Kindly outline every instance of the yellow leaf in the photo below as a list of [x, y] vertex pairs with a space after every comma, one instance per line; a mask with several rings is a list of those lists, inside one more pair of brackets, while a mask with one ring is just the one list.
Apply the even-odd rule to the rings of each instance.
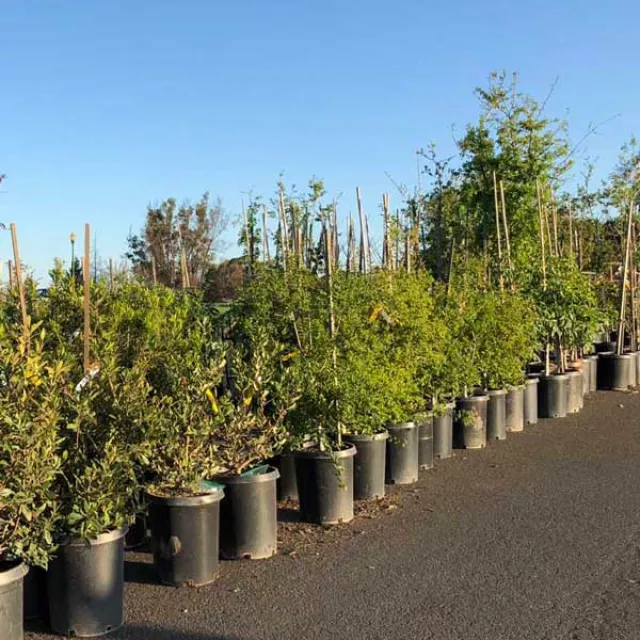
[[248, 396], [244, 398], [244, 403], [246, 407], [250, 406], [252, 402], [253, 399], [252, 396]]
[[375, 322], [383, 308], [383, 304], [382, 303], [378, 303], [374, 308], [369, 318], [369, 322], [371, 323]]
[[207, 397], [210, 401], [212, 409], [216, 415], [219, 411], [219, 406], [215, 397], [211, 389], [207, 389], [206, 388], [205, 393]]
[[297, 356], [299, 352], [298, 351], [294, 351], [292, 352], [287, 354], [283, 356], [281, 360], [282, 362], [286, 362], [291, 359]]

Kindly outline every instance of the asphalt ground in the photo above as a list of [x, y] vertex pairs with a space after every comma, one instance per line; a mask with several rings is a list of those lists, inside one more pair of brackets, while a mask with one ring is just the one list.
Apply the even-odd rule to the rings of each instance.
[[[587, 397], [584, 409], [576, 416], [541, 422], [479, 451], [456, 451], [453, 458], [437, 462], [435, 470], [422, 472], [417, 485], [389, 488], [389, 496], [378, 504], [360, 505], [354, 522], [329, 529], [298, 523], [292, 506], [281, 509], [280, 553], [269, 561], [222, 562], [218, 581], [203, 589], [179, 589], [157, 585], [149, 553], [127, 553], [126, 626], [109, 636], [117, 640], [277, 640], [324, 639], [373, 640], [479, 639], [640, 640], [640, 396], [636, 393], [596, 392]], [[31, 625], [24, 636], [30, 640], [55, 638]]]

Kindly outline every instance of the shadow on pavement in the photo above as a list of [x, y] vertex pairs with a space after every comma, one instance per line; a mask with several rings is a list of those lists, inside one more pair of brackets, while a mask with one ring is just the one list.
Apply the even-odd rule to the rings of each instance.
[[152, 563], [129, 560], [125, 560], [124, 575], [125, 582], [132, 583], [157, 585], [160, 583], [153, 564]]

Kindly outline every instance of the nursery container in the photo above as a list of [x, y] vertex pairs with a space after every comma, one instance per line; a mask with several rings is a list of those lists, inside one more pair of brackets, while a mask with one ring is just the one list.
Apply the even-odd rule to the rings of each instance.
[[417, 425], [413, 422], [406, 422], [386, 426], [390, 434], [387, 443], [386, 472], [386, 484], [410, 484], [418, 481], [419, 459], [419, 433]]
[[578, 413], [583, 405], [583, 384], [582, 371], [575, 369], [566, 370], [566, 374], [568, 378], [567, 389], [567, 413], [569, 414]]
[[508, 432], [519, 432], [524, 430], [524, 385], [519, 385], [514, 387], [509, 387], [506, 399], [506, 428]]
[[488, 396], [483, 396], [468, 396], [463, 398], [459, 398], [456, 403], [456, 415], [454, 423], [454, 441], [458, 447], [468, 449], [476, 449], [486, 447], [486, 432]]
[[294, 452], [301, 518], [305, 521], [325, 525], [350, 522], [353, 518], [354, 472], [354, 458], [356, 454], [356, 448], [350, 444], [345, 449], [329, 452], [315, 449], [306, 449]]
[[228, 560], [247, 559], [262, 559], [272, 557], [277, 552], [277, 499], [276, 482], [280, 473], [275, 467], [266, 465], [257, 471], [239, 475], [220, 475], [215, 477], [214, 481], [224, 486], [224, 498], [220, 504], [220, 537], [219, 542], [221, 558]]
[[582, 380], [582, 394], [584, 398], [589, 392], [590, 386], [591, 366], [590, 361], [587, 360], [586, 357], [583, 357], [581, 362]]
[[544, 362], [531, 362], [527, 364], [526, 369], [528, 375], [533, 375], [537, 374], [540, 375], [544, 372], [545, 366]]
[[589, 392], [593, 392], [597, 390], [598, 363], [599, 359], [598, 354], [592, 354], [583, 358], [583, 362], [588, 363], [590, 372], [589, 373]]
[[55, 632], [65, 636], [86, 637], [102, 636], [122, 626], [124, 619], [123, 603], [124, 597], [124, 546], [127, 527], [102, 534], [92, 540], [70, 540], [60, 546], [54, 559], [49, 565], [47, 573], [47, 585], [50, 625]]
[[567, 387], [569, 379], [566, 374], [553, 374], [539, 376], [538, 395], [538, 416], [544, 418], [557, 418], [566, 417], [567, 413]]
[[141, 514], [136, 516], [134, 523], [130, 526], [125, 538], [125, 550], [133, 550], [145, 545], [147, 538], [147, 520], [145, 515]]
[[0, 631], [2, 640], [23, 640], [23, 581], [28, 571], [28, 565], [21, 563], [5, 563], [0, 563]]
[[637, 371], [638, 367], [638, 362], [639, 352], [635, 351], [629, 351], [628, 354], [631, 358], [631, 362], [629, 370], [629, 387], [636, 387], [638, 383]]
[[619, 355], [615, 353], [599, 353], [597, 383], [598, 389], [609, 390], [627, 390], [629, 386], [630, 370], [632, 362], [631, 356], [628, 354]]
[[527, 424], [536, 424], [538, 421], [538, 394], [539, 376], [530, 376], [525, 382], [523, 398], [523, 406], [524, 422]]
[[442, 413], [434, 414], [433, 423], [434, 457], [441, 459], [451, 458], [453, 446], [453, 412], [455, 408], [455, 404], [451, 403], [446, 405]]
[[216, 576], [219, 559], [219, 537], [220, 503], [224, 495], [222, 488], [212, 488], [206, 493], [194, 496], [168, 497], [147, 494], [151, 533], [151, 543], [155, 567], [161, 582], [168, 585], [198, 587], [212, 582]]
[[609, 352], [613, 352], [615, 349], [615, 342], [607, 341], [602, 342], [597, 342], [593, 343], [594, 350], [597, 354]]
[[488, 397], [487, 410], [486, 434], [487, 440], [506, 440], [506, 400], [507, 392], [504, 388], [497, 390], [489, 390], [487, 393]]
[[419, 455], [419, 468], [423, 470], [433, 469], [434, 463], [434, 453], [433, 430], [433, 414], [427, 414], [419, 417], [416, 421], [418, 427], [419, 441], [418, 445]]
[[389, 434], [386, 431], [372, 435], [356, 434], [347, 434], [343, 436], [344, 441], [354, 445], [356, 449], [353, 474], [354, 500], [366, 500], [382, 498], [385, 494], [386, 444]]
[[277, 497], [278, 501], [289, 500], [298, 501], [298, 494], [295, 467], [295, 461], [292, 453], [283, 453], [273, 458], [270, 462], [279, 470], [279, 476], [276, 483], [277, 491]]
[[47, 587], [46, 589], [47, 576], [46, 571], [40, 567], [30, 566], [23, 582], [24, 605], [23, 607], [25, 620], [44, 619], [48, 618]]

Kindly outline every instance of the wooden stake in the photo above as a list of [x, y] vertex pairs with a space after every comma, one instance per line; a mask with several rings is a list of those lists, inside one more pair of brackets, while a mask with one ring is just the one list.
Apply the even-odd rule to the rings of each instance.
[[156, 263], [155, 258], [152, 253], [151, 258], [152, 279], [152, 282], [154, 286], [154, 288], [157, 284], [157, 278]]
[[496, 174], [494, 170], [493, 174], [494, 194], [495, 220], [497, 237], [498, 257], [498, 270], [500, 290], [504, 291], [504, 281], [502, 271], [502, 247], [501, 242], [500, 219], [499, 210], [498, 191]]
[[356, 189], [357, 205], [360, 224], [360, 245], [361, 249], [360, 260], [360, 268], [363, 273], [368, 273], [368, 266], [367, 262], [368, 250], [366, 236], [367, 233], [365, 220], [363, 212], [360, 188], [358, 186]]
[[573, 234], [572, 207], [570, 202], [568, 208], [568, 214], [569, 236], [569, 257], [573, 257], [574, 252], [573, 251], [573, 240], [574, 242]]
[[547, 290], [546, 289], [546, 257], [545, 244], [544, 221], [542, 206], [540, 189], [540, 185], [538, 181], [536, 181], [537, 195], [538, 209], [539, 213], [540, 229], [541, 254], [542, 260], [543, 289]]
[[270, 262], [270, 255], [269, 242], [267, 228], [267, 212], [266, 205], [262, 205], [262, 225], [263, 229], [262, 238], [262, 247], [263, 261]]
[[281, 247], [284, 271], [287, 272], [288, 250], [289, 237], [284, 197], [283, 190], [280, 188], [279, 195], [279, 208], [281, 231]]
[[553, 187], [549, 186], [550, 198], [551, 202], [550, 204], [551, 208], [551, 212], [554, 230], [555, 252], [556, 257], [560, 255], [559, 251], [558, 236], [557, 204], [556, 203], [552, 188]]
[[331, 234], [333, 246], [334, 260], [334, 265], [335, 269], [339, 269], [340, 256], [339, 235], [338, 231], [337, 212], [337, 203], [334, 198], [332, 205], [332, 234]]
[[633, 214], [634, 202], [632, 200], [629, 206], [628, 223], [624, 261], [623, 276], [621, 286], [620, 318], [618, 331], [617, 354], [622, 355], [624, 348], [624, 333], [626, 302], [626, 286], [629, 268]]
[[84, 355], [84, 369], [85, 375], [90, 371], [90, 339], [91, 335], [90, 318], [90, 283], [91, 241], [90, 226], [87, 222], [85, 225], [85, 239], [83, 273], [84, 295], [84, 333], [83, 337]]
[[[113, 257], [109, 258], [109, 265], [110, 285], [110, 289], [113, 289], [114, 285], [114, 270]], [[154, 265], [154, 271], [155, 269], [155, 263]]]
[[13, 265], [11, 260], [8, 261], [9, 289], [13, 291], [14, 285], [14, 278]]
[[506, 210], [506, 203], [504, 186], [502, 180], [500, 180], [500, 189], [502, 208], [502, 216], [504, 228], [507, 254], [508, 267], [512, 272], [511, 252]]
[[388, 229], [389, 209], [389, 194], [385, 192], [382, 196], [383, 208], [383, 243], [382, 264], [382, 268], [390, 271], [391, 267], [390, 250]]
[[10, 226], [12, 241], [14, 258], [16, 277], [19, 294], [20, 305], [21, 311], [24, 335], [27, 336], [29, 330], [28, 325], [29, 324], [26, 306], [26, 301], [23, 280], [22, 282], [21, 264], [17, 234], [16, 224], [11, 222]]

